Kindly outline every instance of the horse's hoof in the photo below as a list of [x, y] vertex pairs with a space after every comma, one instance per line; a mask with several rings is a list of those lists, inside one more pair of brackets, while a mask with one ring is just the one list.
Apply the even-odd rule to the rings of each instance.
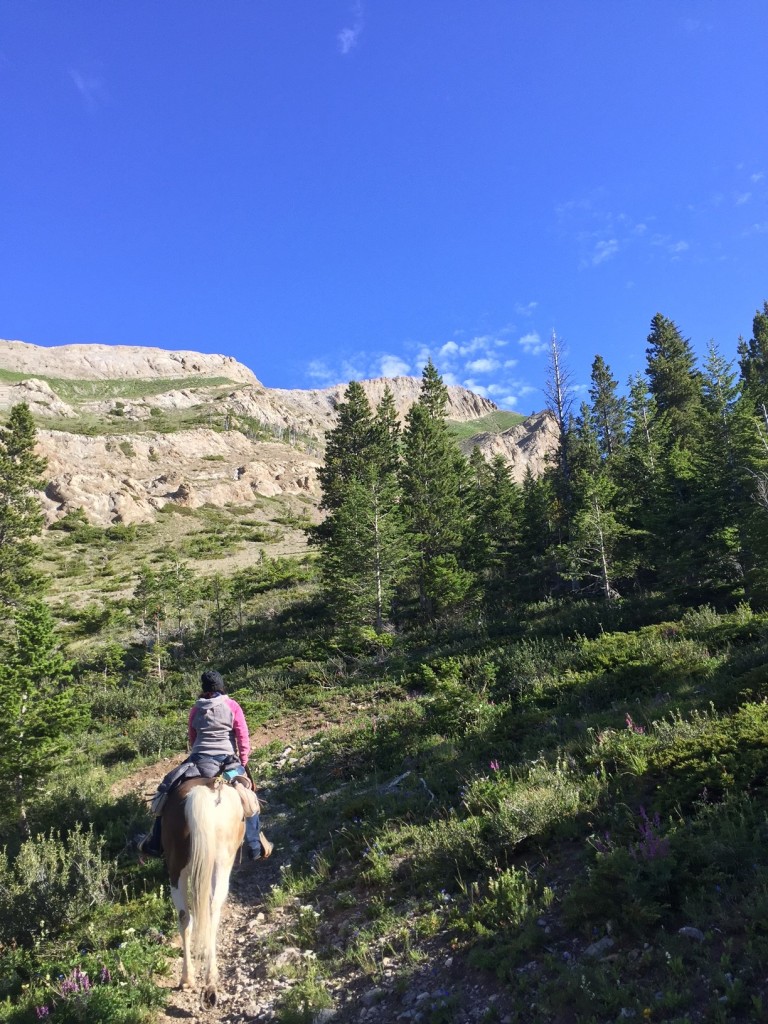
[[201, 1001], [203, 1005], [206, 1009], [211, 1009], [216, 1006], [217, 1000], [217, 994], [216, 989], [212, 987], [207, 987], [202, 994]]

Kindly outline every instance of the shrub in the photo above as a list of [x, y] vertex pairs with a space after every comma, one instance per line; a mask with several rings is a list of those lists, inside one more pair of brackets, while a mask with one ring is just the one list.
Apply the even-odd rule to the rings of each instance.
[[527, 871], [513, 867], [499, 871], [489, 879], [485, 889], [478, 883], [473, 883], [467, 891], [471, 904], [462, 916], [461, 924], [480, 935], [489, 936], [506, 930], [517, 929], [532, 917], [539, 914], [553, 903], [554, 893], [549, 887], [541, 887]]
[[29, 945], [39, 934], [56, 933], [77, 920], [94, 906], [106, 900], [109, 886], [109, 866], [102, 858], [102, 841], [95, 838], [91, 829], [85, 833], [78, 824], [64, 840], [59, 833], [51, 832], [47, 835], [39, 835], [23, 843], [16, 858], [11, 862], [5, 850], [0, 857], [0, 943], [16, 942]]
[[659, 785], [664, 807], [671, 808], [679, 804], [685, 809], [691, 807], [705, 792], [709, 800], [719, 801], [730, 791], [764, 788], [768, 782], [768, 703], [744, 704], [731, 718], [709, 718], [709, 728], [697, 735], [686, 737], [653, 755], [649, 762], [649, 774]]

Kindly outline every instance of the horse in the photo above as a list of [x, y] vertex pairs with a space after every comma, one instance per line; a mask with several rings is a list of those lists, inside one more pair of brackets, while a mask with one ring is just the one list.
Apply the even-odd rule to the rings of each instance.
[[162, 841], [170, 876], [172, 900], [177, 911], [183, 956], [180, 988], [195, 988], [193, 951], [203, 970], [202, 1002], [207, 1008], [216, 1005], [218, 977], [216, 943], [222, 908], [228, 893], [230, 876], [235, 857], [244, 837], [243, 803], [234, 787], [218, 776], [213, 779], [196, 778], [185, 781], [169, 795], [162, 816]]

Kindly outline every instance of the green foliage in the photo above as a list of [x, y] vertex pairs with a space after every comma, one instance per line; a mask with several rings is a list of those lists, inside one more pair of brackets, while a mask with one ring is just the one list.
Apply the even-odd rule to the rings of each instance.
[[40, 589], [41, 578], [34, 568], [33, 564], [36, 548], [31, 538], [40, 533], [44, 521], [39, 499], [33, 492], [43, 486], [41, 478], [45, 468], [45, 461], [34, 454], [36, 432], [29, 407], [22, 403], [11, 408], [7, 426], [0, 427], [0, 603], [11, 604]]
[[84, 917], [92, 908], [106, 901], [109, 889], [110, 866], [102, 857], [102, 843], [92, 833], [77, 826], [65, 838], [52, 831], [47, 835], [39, 835], [23, 843], [17, 855], [11, 860], [5, 850], [0, 857], [0, 946], [14, 942], [30, 945], [41, 936], [55, 935]]
[[318, 1012], [333, 1006], [333, 1001], [323, 981], [317, 964], [309, 961], [304, 966], [299, 977], [278, 1001], [276, 1009], [278, 1024], [310, 1024], [317, 1019]]
[[448, 420], [447, 425], [450, 432], [457, 440], [463, 441], [483, 433], [500, 433], [523, 423], [526, 417], [521, 414], [505, 410], [498, 410], [479, 418], [465, 421], [458, 421]]
[[731, 716], [725, 718], [715, 717], [708, 720], [706, 729], [698, 735], [682, 738], [670, 748], [660, 750], [650, 759], [649, 770], [659, 786], [663, 779], [663, 805], [670, 808], [678, 805], [685, 809], [702, 799], [718, 802], [731, 792], [762, 792], [768, 785], [768, 704], [745, 703]]
[[66, 660], [60, 650], [51, 614], [42, 602], [32, 601], [17, 610], [15, 618], [15, 638], [7, 645], [4, 658], [0, 664], [0, 702], [4, 708], [5, 725], [0, 752], [0, 769], [6, 779], [14, 780], [12, 786], [2, 790], [5, 803], [13, 801], [22, 815], [30, 786], [50, 773], [55, 768], [54, 755], [62, 750], [67, 736], [83, 719], [83, 709], [72, 682], [72, 663]]
[[473, 883], [468, 892], [469, 907], [462, 915], [460, 922], [462, 928], [466, 928], [481, 936], [497, 936], [501, 933], [518, 929], [551, 906], [555, 893], [548, 887], [543, 887], [526, 871], [512, 867], [498, 871], [495, 875], [490, 876], [483, 890], [479, 884]]

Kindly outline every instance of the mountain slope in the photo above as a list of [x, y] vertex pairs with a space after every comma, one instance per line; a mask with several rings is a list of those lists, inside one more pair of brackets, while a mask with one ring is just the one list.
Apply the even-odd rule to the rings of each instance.
[[[321, 464], [325, 432], [333, 427], [346, 384], [311, 390], [266, 388], [249, 369], [231, 357], [133, 346], [75, 345], [45, 348], [16, 341], [0, 341], [0, 411], [25, 400], [40, 424], [40, 448], [50, 466], [44, 501], [49, 522], [80, 506], [94, 525], [149, 522], [167, 502], [194, 508], [204, 505], [247, 504], [257, 495], [301, 494], [319, 498], [317, 470]], [[503, 413], [493, 402], [459, 386], [448, 387], [448, 419], [460, 428], [465, 451], [476, 445], [489, 457], [498, 452], [512, 465], [514, 478], [521, 480], [529, 463], [539, 473], [552, 443], [551, 424], [540, 417], [499, 433], [487, 430], [488, 424], [507, 423], [513, 414]], [[360, 382], [375, 407], [389, 386], [402, 421], [419, 394], [420, 380], [409, 376]]]

